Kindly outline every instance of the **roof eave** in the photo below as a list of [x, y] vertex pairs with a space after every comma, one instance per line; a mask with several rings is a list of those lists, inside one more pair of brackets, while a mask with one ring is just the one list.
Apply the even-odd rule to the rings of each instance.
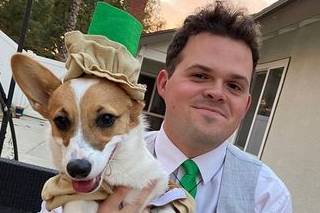
[[140, 42], [140, 46], [141, 46], [152, 43], [157, 42], [159, 42], [169, 40], [171, 39], [176, 30], [177, 29], [167, 29], [169, 30], [164, 30], [155, 32], [142, 34]]
[[289, 3], [295, 0], [280, 0], [278, 1], [277, 1], [269, 6], [265, 8], [259, 12], [255, 14], [253, 14], [253, 16], [255, 20], [260, 19], [268, 14], [273, 11], [277, 9], [279, 9]]

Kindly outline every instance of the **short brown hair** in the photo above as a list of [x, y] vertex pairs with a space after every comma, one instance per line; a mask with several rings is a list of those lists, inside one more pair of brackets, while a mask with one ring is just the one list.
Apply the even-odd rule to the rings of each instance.
[[254, 71], [259, 57], [260, 29], [260, 25], [256, 23], [253, 18], [241, 10], [233, 10], [232, 8], [225, 5], [221, 2], [217, 1], [214, 5], [209, 5], [196, 14], [188, 16], [185, 20], [183, 25], [175, 34], [167, 50], [166, 65], [167, 70], [171, 76], [180, 60], [179, 55], [184, 48], [189, 38], [190, 37], [205, 32], [228, 37], [245, 42], [251, 50], [253, 63], [253, 73]]

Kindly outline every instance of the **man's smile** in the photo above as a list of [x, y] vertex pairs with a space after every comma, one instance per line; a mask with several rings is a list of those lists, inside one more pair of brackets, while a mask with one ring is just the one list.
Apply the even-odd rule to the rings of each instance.
[[217, 114], [219, 116], [223, 116], [221, 117], [227, 118], [226, 113], [222, 110], [218, 108], [205, 105], [196, 105], [191, 107], [202, 113], [206, 113], [204, 114], [211, 116], [215, 116], [216, 118]]

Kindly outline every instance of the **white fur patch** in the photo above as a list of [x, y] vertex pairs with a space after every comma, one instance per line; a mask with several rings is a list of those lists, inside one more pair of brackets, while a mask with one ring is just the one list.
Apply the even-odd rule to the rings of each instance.
[[[88, 159], [88, 156], [95, 152], [96, 152], [85, 140], [83, 134], [82, 128], [81, 119], [78, 119], [78, 125], [76, 128], [77, 130], [75, 134], [70, 140], [68, 147], [64, 147], [64, 161], [65, 167], [70, 160], [77, 159], [84, 159], [82, 158]], [[97, 79], [77, 78], [79, 79], [72, 79], [70, 85], [73, 91], [75, 98], [76, 105], [77, 109], [77, 114], [78, 112], [77, 118], [81, 117], [80, 103], [82, 98], [90, 87], [99, 82], [98, 81]]]
[[77, 106], [81, 105], [80, 104], [81, 99], [87, 90], [93, 85], [99, 81], [96, 79], [86, 79], [80, 78], [78, 79], [72, 79], [71, 82], [71, 88], [72, 88], [76, 98]]

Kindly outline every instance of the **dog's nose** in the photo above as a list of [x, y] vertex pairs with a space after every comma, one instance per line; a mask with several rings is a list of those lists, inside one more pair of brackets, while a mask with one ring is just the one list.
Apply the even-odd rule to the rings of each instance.
[[71, 160], [67, 165], [67, 171], [71, 177], [76, 178], [84, 178], [88, 176], [91, 170], [91, 164], [88, 160], [82, 159], [78, 159], [74, 160]]

